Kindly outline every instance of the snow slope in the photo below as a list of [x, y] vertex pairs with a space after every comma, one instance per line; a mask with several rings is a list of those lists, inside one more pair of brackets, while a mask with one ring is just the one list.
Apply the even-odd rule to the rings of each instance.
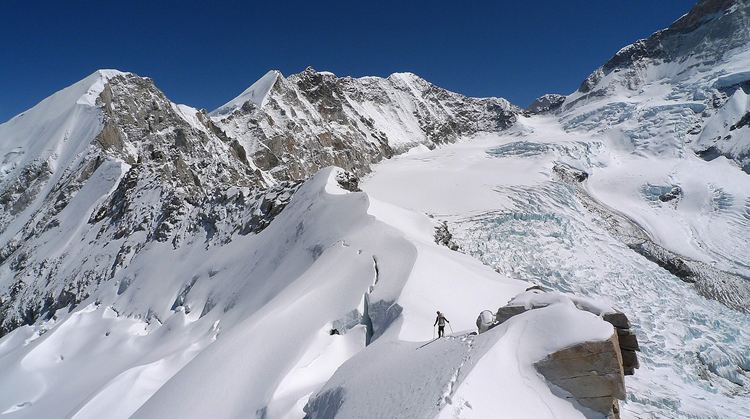
[[549, 354], [580, 342], [606, 340], [613, 334], [612, 327], [596, 316], [577, 309], [568, 301], [561, 301], [544, 308], [524, 313], [481, 335], [456, 334], [447, 338], [423, 343], [379, 341], [344, 364], [326, 384], [306, 409], [311, 418], [339, 417], [354, 418], [486, 418], [490, 417], [567, 418], [597, 417], [595, 413], [554, 395], [533, 364]]
[[213, 111], [212, 114], [217, 116], [229, 114], [239, 108], [247, 102], [251, 103], [258, 107], [263, 106], [270, 91], [278, 79], [281, 75], [279, 71], [275, 70], [271, 70], [231, 101]]
[[[724, 158], [708, 162], [694, 156], [672, 159], [633, 155], [631, 150], [597, 135], [566, 132], [555, 116], [522, 118], [516, 128], [504, 135], [486, 134], [435, 150], [415, 151], [380, 164], [363, 182], [363, 189], [378, 200], [447, 219], [459, 246], [507, 276], [606, 301], [627, 313], [634, 324], [641, 348], [641, 368], [627, 381], [628, 399], [623, 406], [623, 417], [742, 417], [747, 414], [750, 352], [750, 316], [699, 295], [699, 291], [628, 247], [607, 220], [611, 213], [624, 213], [638, 221], [658, 244], [714, 265], [748, 274], [743, 258], [750, 222], [735, 215], [743, 213], [750, 191], [748, 176]], [[555, 167], [563, 162], [590, 173], [583, 186], [585, 194], [556, 174]], [[684, 195], [678, 202], [662, 202], [651, 195], [650, 185], [680, 184]], [[715, 191], [720, 189], [734, 198], [717, 207]], [[605, 214], [592, 206], [592, 198], [614, 212]]]
[[[41, 204], [42, 198], [48, 194], [67, 168], [74, 166], [102, 128], [102, 114], [95, 102], [108, 79], [124, 73], [114, 70], [100, 70], [47, 98], [31, 109], [0, 125], [0, 187], [3, 211], [0, 215], [0, 243], [8, 239], [8, 235], [14, 233]], [[17, 197], [22, 197], [10, 206], [5, 203], [15, 201]], [[16, 225], [10, 225], [12, 221], [16, 221]]]
[[[263, 413], [273, 417], [299, 417], [308, 396], [321, 386], [341, 363], [364, 348], [367, 342], [416, 342], [430, 339], [434, 306], [442, 307], [458, 330], [471, 328], [479, 308], [499, 306], [526, 287], [523, 282], [506, 279], [468, 257], [432, 243], [434, 220], [370, 200], [365, 194], [344, 192], [335, 181], [335, 170], [326, 170], [304, 184], [281, 215], [263, 232], [237, 240], [220, 248], [189, 247], [176, 250], [158, 243], [144, 250], [126, 269], [160, 278], [156, 281], [143, 282], [118, 294], [116, 284], [106, 285], [71, 312], [61, 309], [51, 321], [18, 328], [0, 340], [0, 360], [4, 373], [0, 377], [0, 409], [11, 417], [69, 416], [76, 417], [145, 417], [238, 417]], [[194, 282], [179, 304], [163, 297], [171, 286], [190, 280]], [[159, 321], [130, 318], [126, 311], [142, 305], [153, 307]], [[342, 334], [333, 336], [328, 333], [335, 324]]]

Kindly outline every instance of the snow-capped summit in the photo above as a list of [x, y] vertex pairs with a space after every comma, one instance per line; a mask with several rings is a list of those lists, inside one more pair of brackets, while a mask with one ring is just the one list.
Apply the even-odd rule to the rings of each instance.
[[263, 106], [270, 91], [279, 78], [283, 75], [277, 70], [271, 70], [263, 76], [235, 98], [215, 110], [209, 114], [213, 116], [219, 116], [229, 114], [249, 102], [258, 107]]
[[16, 170], [20, 170], [30, 162], [25, 159], [45, 160], [54, 154], [54, 161], [60, 158], [62, 143], [74, 139], [81, 139], [85, 146], [88, 134], [95, 133], [99, 122], [96, 116], [96, 100], [110, 78], [126, 74], [115, 70], [99, 70], [76, 83], [52, 95], [25, 112], [0, 125], [0, 155], [4, 156], [0, 170], [0, 181], [13, 176]]

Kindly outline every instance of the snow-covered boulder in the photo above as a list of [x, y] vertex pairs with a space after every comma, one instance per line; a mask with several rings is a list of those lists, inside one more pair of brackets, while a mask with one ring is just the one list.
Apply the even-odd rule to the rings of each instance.
[[586, 298], [555, 292], [548, 292], [538, 287], [532, 287], [510, 300], [507, 305], [500, 308], [494, 316], [487, 310], [481, 312], [476, 322], [479, 333], [483, 334], [494, 327], [505, 323], [523, 313], [560, 304], [599, 316], [603, 322], [609, 323], [612, 327], [612, 334], [606, 340], [589, 340], [566, 347], [550, 354], [535, 364], [537, 369], [549, 382], [562, 389], [561, 397], [568, 398], [587, 408], [611, 417], [619, 417], [619, 406], [617, 401], [625, 398], [624, 375], [632, 375], [639, 365], [635, 351], [640, 350], [636, 336], [630, 329], [631, 325], [626, 315], [605, 304]]
[[479, 333], [483, 333], [490, 329], [495, 323], [495, 317], [490, 310], [485, 310], [480, 313], [477, 319], [476, 323]]
[[599, 316], [614, 327], [615, 334], [614, 341], [617, 347], [618, 356], [624, 375], [633, 375], [635, 369], [640, 368], [636, 352], [640, 350], [637, 337], [631, 329], [631, 324], [625, 314], [609, 306], [591, 299], [557, 292], [547, 292], [538, 288], [530, 288], [526, 291], [514, 297], [507, 305], [499, 309], [495, 318], [495, 324], [490, 326], [485, 330], [506, 321], [512, 317], [530, 310], [549, 306], [551, 304], [563, 302], [572, 304], [579, 309]]

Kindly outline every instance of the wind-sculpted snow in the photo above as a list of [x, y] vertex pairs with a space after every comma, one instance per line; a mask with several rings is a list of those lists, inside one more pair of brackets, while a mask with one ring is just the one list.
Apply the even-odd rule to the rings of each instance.
[[[457, 328], [472, 326], [476, 307], [500, 305], [527, 286], [523, 282], [506, 279], [468, 257], [433, 243], [435, 222], [429, 218], [370, 200], [366, 195], [340, 189], [338, 171], [328, 169], [305, 183], [271, 224], [257, 234], [231, 236], [232, 240], [206, 246], [203, 240], [187, 240], [176, 248], [171, 242], [150, 241], [119, 269], [114, 280], [105, 281], [74, 309], [60, 308], [49, 321], [18, 328], [0, 340], [0, 362], [5, 373], [0, 376], [0, 408], [21, 417], [57, 416], [90, 417], [166, 417], [234, 417], [260, 414], [272, 417], [300, 416], [308, 396], [322, 385], [340, 364], [370, 343], [429, 340], [434, 307], [444, 308]], [[75, 386], [63, 384], [72, 374], [77, 377]]]
[[[444, 307], [458, 324], [473, 324], [474, 308], [444, 299], [460, 277], [472, 284], [463, 293], [483, 306], [501, 304], [525, 286], [434, 243], [435, 220], [369, 201], [358, 189], [355, 175], [328, 169], [308, 180], [319, 168], [335, 162], [361, 172], [380, 157], [357, 155], [362, 149], [389, 156], [413, 145], [453, 141], [465, 133], [508, 128], [518, 110], [502, 99], [471, 99], [437, 88], [411, 74], [398, 74], [390, 78], [342, 79], [311, 71], [285, 79], [273, 72], [228, 106], [229, 118], [243, 118], [253, 106], [285, 123], [267, 132], [292, 138], [301, 134], [285, 122], [298, 121], [321, 138], [340, 143], [286, 150], [280, 166], [258, 157], [254, 146], [265, 140], [223, 129], [203, 111], [170, 102], [151, 80], [128, 73], [100, 71], [0, 126], [2, 161], [0, 184], [0, 316], [1, 352], [0, 411], [22, 417], [86, 417], [169, 416], [185, 408], [185, 415], [228, 417], [262, 414], [274, 417], [299, 416], [307, 400], [344, 361], [375, 340], [427, 340], [434, 307]], [[185, 404], [185, 392], [193, 395], [207, 385], [216, 390]], [[422, 294], [428, 280], [437, 293], [431, 299]], [[284, 116], [285, 109], [313, 119]], [[63, 385], [72, 374], [78, 377], [75, 385]], [[256, 339], [277, 334], [278, 342]], [[387, 227], [382, 218], [403, 229]], [[339, 130], [345, 120], [355, 124]], [[399, 129], [388, 130], [398, 120]]]
[[546, 308], [519, 316], [481, 335], [459, 333], [427, 343], [398, 342], [378, 342], [344, 364], [304, 409], [310, 419], [335, 417], [358, 418], [368, 417], [431, 418], [491, 418], [500, 411], [511, 417], [553, 418], [558, 417], [584, 417], [593, 413], [555, 396], [532, 365], [552, 352], [580, 342], [605, 340], [613, 334], [612, 327], [597, 317], [579, 310], [569, 303], [555, 303]]

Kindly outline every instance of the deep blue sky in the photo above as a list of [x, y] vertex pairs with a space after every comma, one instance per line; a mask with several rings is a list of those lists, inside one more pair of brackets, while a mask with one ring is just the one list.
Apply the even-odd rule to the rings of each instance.
[[440, 86], [472, 96], [502, 96], [524, 107], [536, 97], [547, 92], [568, 93], [576, 89], [583, 78], [623, 46], [668, 25], [691, 7], [695, 0], [655, 0], [421, 1], [261, 1], [212, 2], [182, 1], [50, 1], [4, 0], [0, 17], [0, 121], [6, 120], [54, 92], [101, 68], [115, 68], [151, 77], [173, 101], [211, 110], [234, 97], [269, 69], [279, 69], [286, 75], [303, 70], [308, 65], [340, 75], [386, 75], [398, 71], [411, 71]]

